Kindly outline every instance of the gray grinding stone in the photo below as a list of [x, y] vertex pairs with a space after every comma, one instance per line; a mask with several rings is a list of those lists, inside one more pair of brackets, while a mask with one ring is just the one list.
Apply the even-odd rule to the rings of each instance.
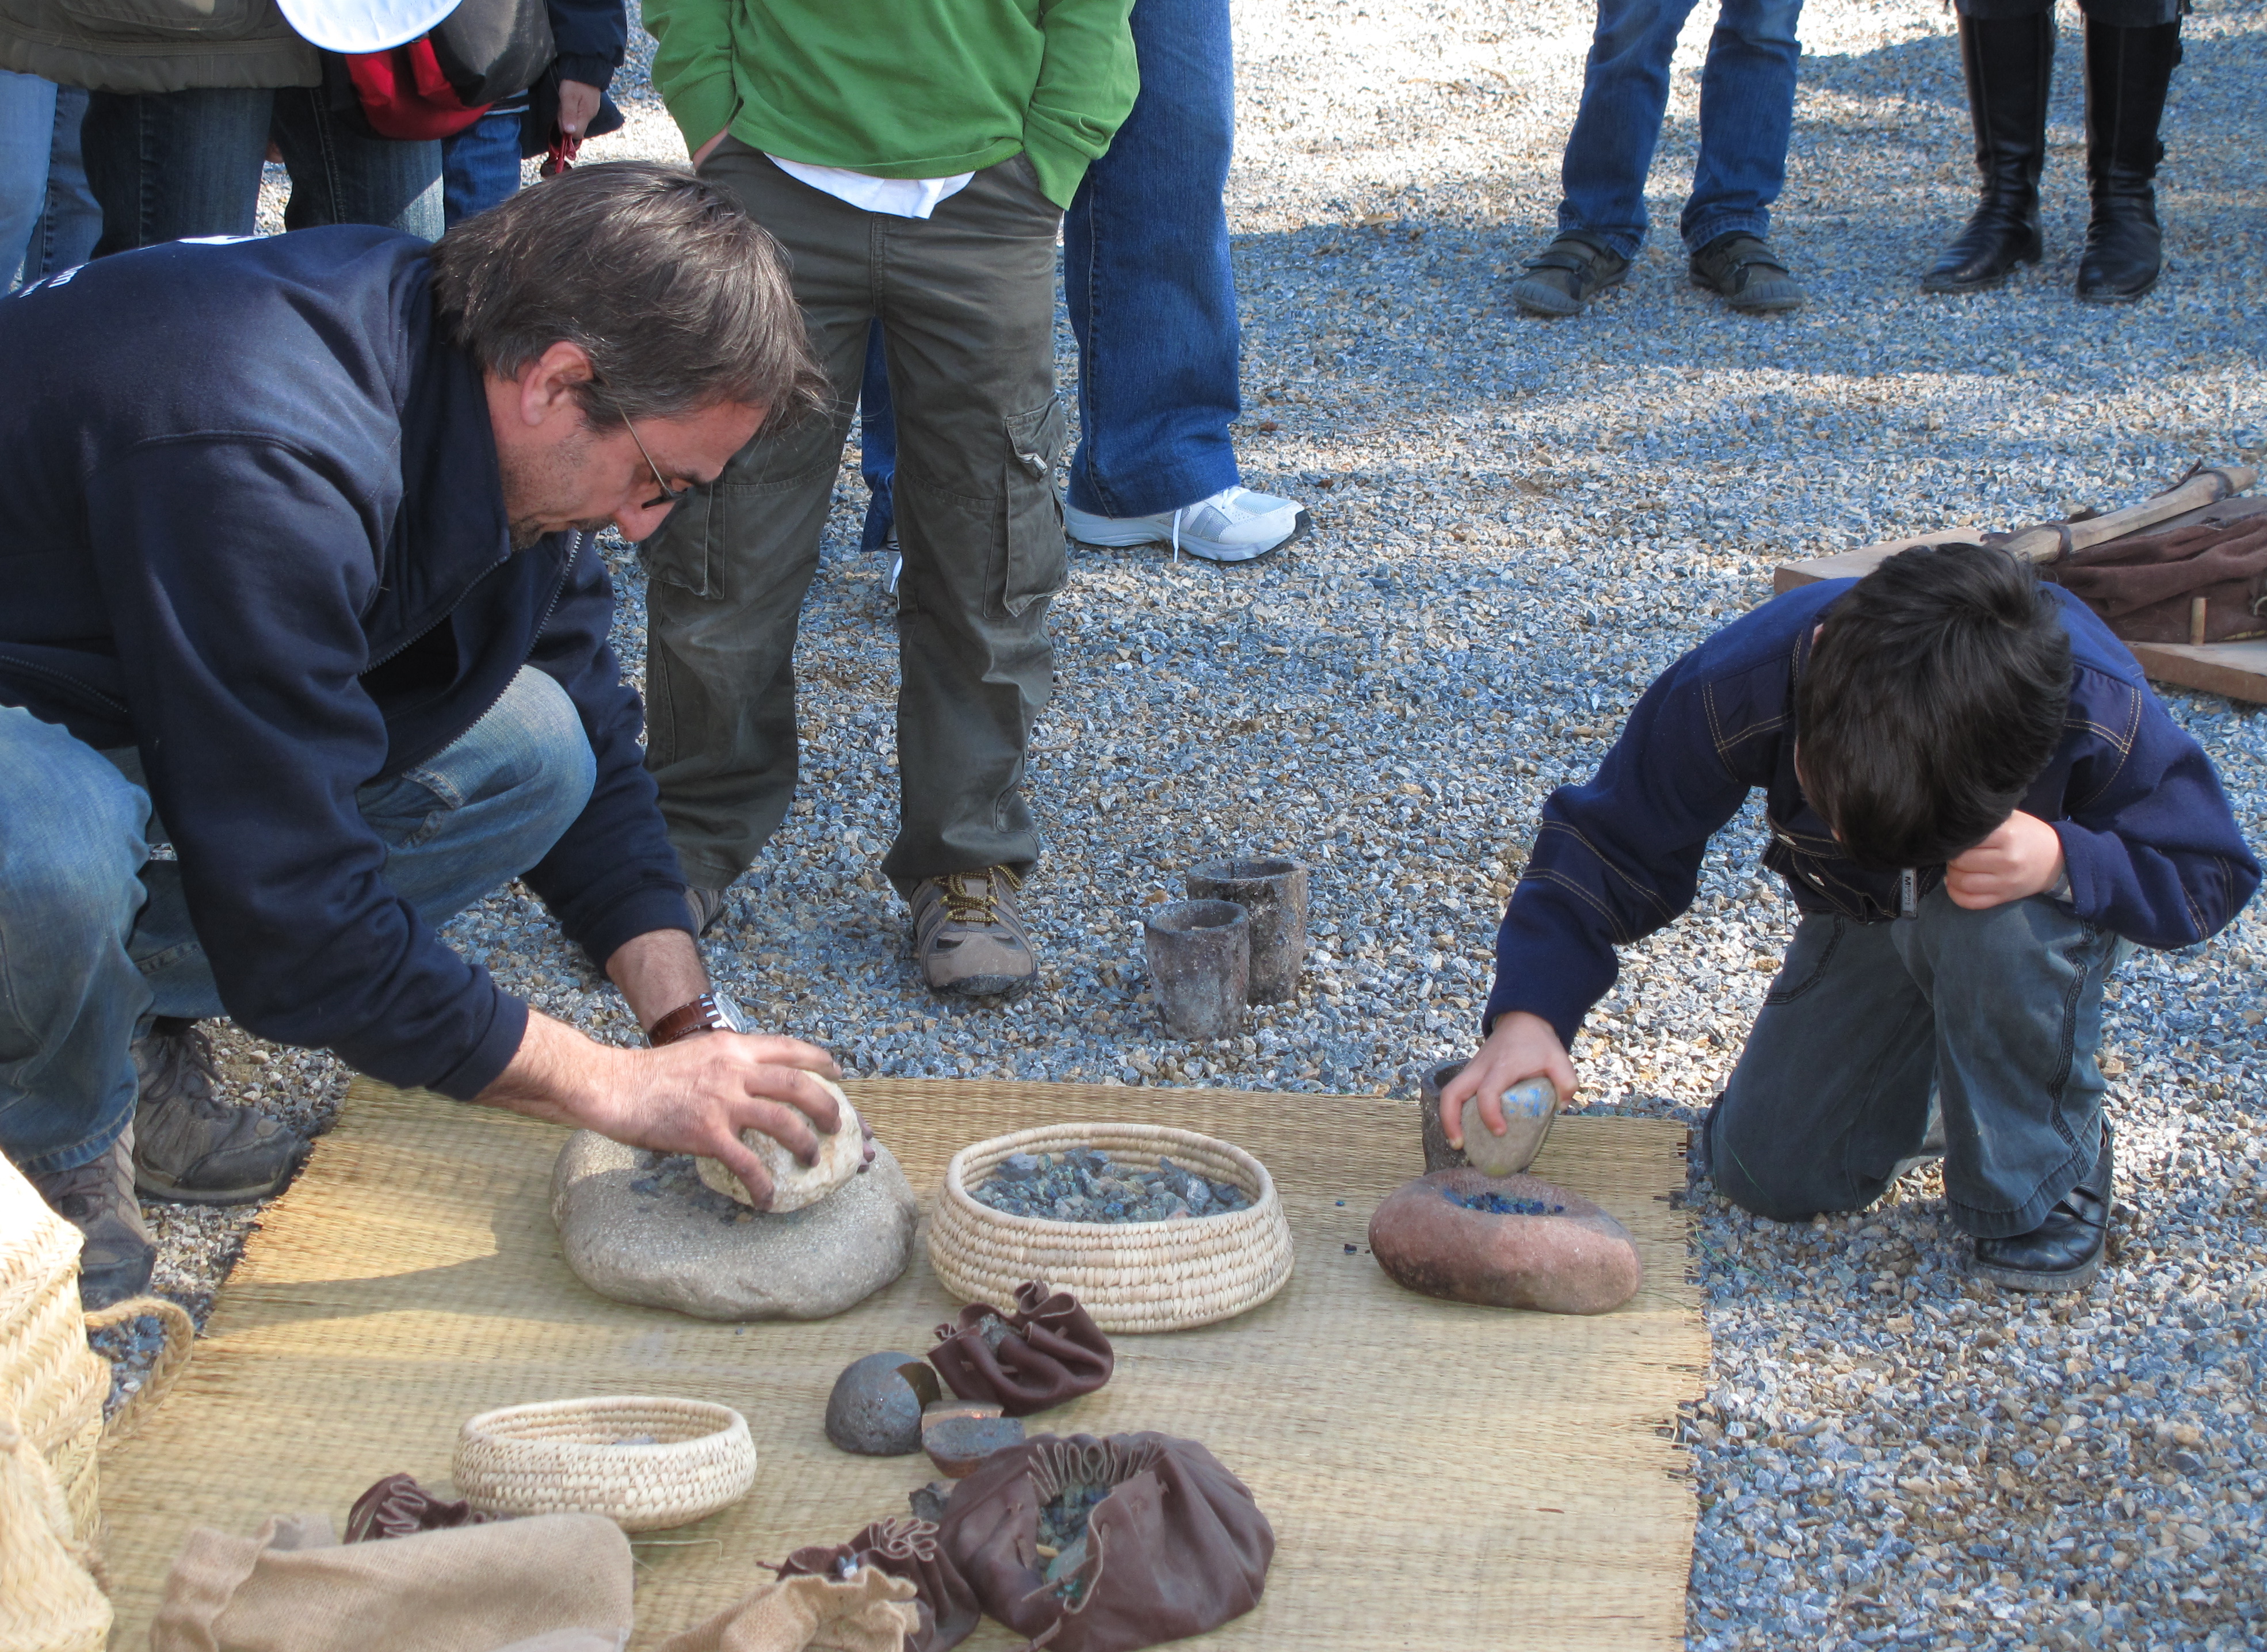
[[569, 1267], [592, 1289], [613, 1298], [715, 1320], [817, 1319], [842, 1312], [899, 1278], [912, 1260], [917, 1218], [915, 1197], [892, 1154], [878, 1143], [873, 1165], [819, 1203], [787, 1214], [758, 1213], [702, 1185], [689, 1156], [657, 1155], [583, 1131], [570, 1138], [554, 1168], [552, 1212]]
[[844, 1369], [831, 1391], [823, 1422], [828, 1440], [842, 1450], [862, 1455], [890, 1457], [909, 1455], [922, 1449], [924, 1409], [940, 1397], [938, 1376], [916, 1355], [891, 1351], [865, 1355]]

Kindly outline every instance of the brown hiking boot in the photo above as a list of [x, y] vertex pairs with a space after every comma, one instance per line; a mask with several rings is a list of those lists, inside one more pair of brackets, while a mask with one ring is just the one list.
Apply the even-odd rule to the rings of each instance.
[[218, 1077], [209, 1038], [193, 1021], [160, 1017], [132, 1049], [140, 1082], [132, 1149], [135, 1186], [153, 1199], [217, 1205], [242, 1203], [270, 1195], [283, 1186], [308, 1154], [309, 1143], [282, 1121], [260, 1108], [224, 1105], [212, 1094]]
[[82, 1231], [79, 1283], [83, 1309], [90, 1313], [148, 1290], [156, 1259], [156, 1243], [143, 1221], [136, 1196], [132, 1165], [133, 1130], [130, 1126], [107, 1152], [87, 1164], [69, 1170], [35, 1173], [26, 1178], [53, 1211]]
[[1031, 984], [1037, 977], [1036, 956], [1026, 929], [1014, 908], [1012, 894], [1023, 880], [1005, 867], [995, 866], [921, 881], [911, 897], [917, 957], [930, 990], [942, 994], [977, 995], [1007, 993]]

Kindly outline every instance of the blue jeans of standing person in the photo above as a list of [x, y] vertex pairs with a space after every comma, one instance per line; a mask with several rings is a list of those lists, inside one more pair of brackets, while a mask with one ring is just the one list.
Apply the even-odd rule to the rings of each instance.
[[[1234, 69], [1229, 0], [1136, 0], [1130, 16], [1141, 92], [1107, 151], [1092, 165], [1064, 220], [1063, 283], [1069, 318], [1079, 344], [1080, 442], [1068, 467], [1067, 499], [1075, 508], [1110, 517], [1148, 516], [1191, 504], [1241, 481], [1229, 426], [1240, 414], [1240, 328], [1223, 196], [1234, 143]], [[887, 388], [871, 356], [862, 395], [868, 405], [886, 405]], [[891, 465], [875, 452], [872, 421], [866, 421], [866, 473], [887, 476]], [[866, 539], [871, 546], [885, 540], [869, 508]]]
[[468, 128], [441, 140], [444, 217], [450, 228], [517, 194], [522, 183], [521, 134], [529, 103], [524, 93], [493, 106]]
[[1975, 1237], [2004, 1237], [2029, 1232], [2095, 1163], [2102, 1125], [2103, 1079], [2097, 1063], [2104, 981], [2130, 945], [2044, 896], [1970, 912], [1940, 888], [1922, 899], [1916, 919], [1868, 924], [1821, 914], [1803, 917], [1726, 1090], [1708, 1120], [1707, 1164], [1714, 1186], [1737, 1206], [1786, 1222], [1867, 1208], [1888, 1188], [1898, 1163], [1921, 1151], [1933, 1091], [1942, 1112], [1945, 1191], [1955, 1222]]
[[92, 93], [82, 135], [87, 177], [105, 217], [98, 256], [188, 237], [254, 234], [259, 188], [268, 143], [275, 141], [290, 173], [292, 192], [284, 219], [287, 230], [347, 223], [377, 224], [435, 240], [444, 230], [439, 143], [379, 138], [328, 106], [323, 88], [241, 89], [200, 88], [155, 94]]
[[45, 203], [24, 249], [21, 281], [26, 283], [86, 262], [92, 256], [102, 230], [101, 210], [87, 185], [81, 148], [81, 130], [89, 95], [84, 88], [58, 85], [56, 90]]
[[22, 248], [26, 247], [46, 198], [48, 158], [54, 130], [55, 85], [36, 76], [0, 70], [0, 293], [13, 285]]
[[[150, 859], [150, 845], [163, 839], [134, 749], [103, 753], [19, 708], [0, 707], [0, 1149], [27, 1174], [72, 1168], [106, 1153], [133, 1116], [136, 1086], [129, 1045], [153, 1017], [211, 1017], [224, 1010], [185, 903], [177, 861]], [[458, 740], [422, 765], [359, 789], [362, 817], [387, 848], [386, 884], [436, 927], [537, 863], [583, 810], [595, 780], [595, 761], [573, 702], [554, 679], [524, 667], [497, 705]]]
[[[1771, 207], [1783, 187], [1801, 48], [1796, 34], [1802, 0], [1722, 0], [1701, 77], [1698, 158], [1679, 231], [1691, 253], [1728, 233], [1768, 235]], [[1695, 0], [1601, 0], [1580, 109], [1563, 158], [1559, 231], [1587, 234], [1625, 259], [1639, 254], [1649, 228], [1645, 191], [1668, 101], [1671, 55]]]

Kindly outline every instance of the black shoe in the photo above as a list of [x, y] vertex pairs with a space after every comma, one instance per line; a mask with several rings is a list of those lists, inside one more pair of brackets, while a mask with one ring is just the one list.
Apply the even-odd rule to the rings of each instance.
[[1731, 308], [1748, 312], [1770, 312], [1794, 310], [1805, 303], [1805, 293], [1765, 240], [1742, 231], [1716, 237], [1691, 255], [1690, 275], [1693, 283], [1722, 295]]
[[2136, 29], [2106, 26], [2089, 18], [2086, 26], [2086, 114], [2092, 214], [2075, 288], [2080, 300], [2095, 303], [2131, 303], [2153, 287], [2161, 271], [2161, 236], [2154, 205], [2153, 176], [2164, 153], [2158, 132], [2172, 71], [2182, 59], [2178, 21]]
[[142, 1219], [134, 1188], [131, 1127], [103, 1156], [70, 1170], [32, 1174], [27, 1178], [51, 1209], [83, 1233], [79, 1280], [83, 1310], [91, 1313], [148, 1290], [157, 1254], [155, 1243]]
[[1625, 281], [1631, 261], [1581, 234], [1561, 234], [1542, 253], [1523, 261], [1530, 274], [1513, 284], [1509, 296], [1524, 311], [1549, 317], [1565, 317], [1580, 313], [1595, 296]]
[[2009, 1237], [1976, 1240], [1971, 1273], [2005, 1288], [2028, 1291], [2060, 1291], [2081, 1289], [2093, 1281], [2102, 1267], [2114, 1179], [2114, 1156], [2110, 1127], [2105, 1119], [2096, 1163], [2089, 1173], [2051, 1208], [2043, 1222], [2031, 1232]]
[[2045, 126], [2056, 32], [2051, 12], [2044, 10], [2029, 16], [2003, 19], [1957, 18], [1982, 189], [1978, 208], [1920, 282], [1924, 292], [1959, 294], [1999, 285], [2019, 264], [2037, 264], [2043, 253], [2038, 212], [2038, 182], [2045, 155]]
[[216, 1205], [246, 1203], [277, 1193], [308, 1155], [309, 1142], [278, 1118], [257, 1107], [225, 1105], [212, 1093], [218, 1078], [208, 1037], [193, 1021], [159, 1018], [148, 1037], [136, 1041], [132, 1050], [139, 1080], [133, 1149], [134, 1186], [152, 1199]]

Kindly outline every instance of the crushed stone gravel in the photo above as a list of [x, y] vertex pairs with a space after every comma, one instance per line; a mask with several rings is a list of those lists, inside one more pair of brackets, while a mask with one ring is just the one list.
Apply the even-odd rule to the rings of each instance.
[[[1549, 235], [1593, 11], [1575, 0], [1243, 0], [1236, 9], [1242, 132], [1229, 199], [1245, 325], [1245, 479], [1310, 505], [1316, 531], [1288, 552], [1231, 569], [1168, 558], [1163, 550], [1080, 551], [1055, 615], [1061, 680], [1031, 753], [1047, 856], [1022, 904], [1044, 954], [1039, 986], [1018, 1002], [941, 1004], [918, 985], [902, 910], [877, 870], [894, 822], [894, 640], [877, 561], [855, 550], [864, 490], [847, 464], [803, 625], [803, 793], [708, 946], [718, 978], [767, 1024], [829, 1045], [852, 1072], [1412, 1093], [1424, 1066], [1467, 1053], [1491, 970], [1490, 936], [1545, 793], [1590, 771], [1637, 694], [1679, 652], [1767, 596], [1775, 562], [1959, 523], [2001, 526], [2136, 500], [2198, 459], [2259, 461], [2267, 443], [2267, 202], [2256, 186], [2256, 136], [2267, 127], [2267, 13], [2255, 0], [2197, 0], [2165, 123], [2166, 278], [2131, 308], [2080, 306], [2070, 295], [2085, 219], [2080, 36], [2065, 7], [2045, 182], [2046, 262], [1991, 295], [1925, 300], [1916, 280], [1973, 202], [1970, 145], [1951, 14], [1923, 0], [1816, 0], [1807, 10], [1795, 136], [1773, 238], [1811, 297], [1791, 316], [1742, 319], [1689, 286], [1672, 229], [1695, 153], [1698, 69], [1713, 14], [1697, 8], [1682, 40], [1650, 202], [1659, 233], [1624, 287], [1568, 322], [1516, 317], [1504, 290]], [[1715, 1357], [1701, 1399], [1676, 1419], [1700, 1507], [1687, 1619], [1690, 1647], [2221, 1648], [2267, 1645], [2267, 1430], [2257, 1399], [2267, 1300], [2267, 1162], [2260, 990], [2267, 923], [2256, 907], [2211, 944], [2134, 959], [2113, 987], [2106, 1038], [2121, 1169], [2109, 1267], [2083, 1294], [2029, 1299], [1969, 1281], [1933, 1169], [1909, 1174], [1873, 1212], [1794, 1228], [1750, 1221], [1698, 1185], [1690, 1205]], [[1693, 1118], [1722, 1083], [1792, 926], [1792, 908], [1761, 872], [1754, 810], [1719, 838], [1691, 915], [1634, 947], [1574, 1053], [1591, 1107]], [[1163, 1036], [1143, 980], [1140, 918], [1201, 860], [1236, 851], [1296, 853], [1314, 868], [1311, 949], [1299, 999], [1256, 1010], [1244, 1035], [1198, 1046]], [[616, 1042], [635, 1037], [620, 1002], [517, 889], [466, 914], [450, 936], [541, 1008]], [[2207, 695], [2165, 695], [2218, 765], [2254, 844], [2267, 843], [2267, 716]], [[162, 1285], [202, 1306], [255, 1215], [159, 1208]], [[319, 1118], [343, 1088], [334, 1065], [227, 1034], [230, 1075]], [[643, 38], [618, 91], [630, 123], [590, 158], [684, 152], [647, 87]], [[642, 576], [618, 545], [624, 659], [642, 661]]]

